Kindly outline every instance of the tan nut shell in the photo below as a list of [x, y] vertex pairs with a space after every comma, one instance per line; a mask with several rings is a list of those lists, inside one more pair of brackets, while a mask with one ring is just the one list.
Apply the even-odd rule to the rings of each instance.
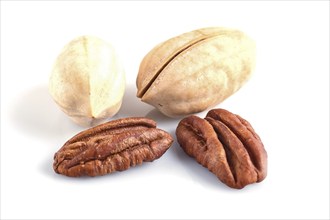
[[122, 102], [125, 88], [125, 76], [124, 71], [117, 58], [115, 51], [112, 46], [101, 39], [91, 36], [82, 36], [73, 40], [67, 44], [57, 58], [52, 71], [49, 82], [49, 91], [55, 101], [66, 114], [76, 123], [83, 126], [92, 126], [100, 123], [105, 119], [111, 117], [118, 112]]
[[158, 45], [149, 52], [141, 62], [136, 82], [138, 91], [137, 95], [142, 101], [150, 104], [157, 108], [164, 114], [171, 117], [178, 117], [203, 111], [220, 103], [239, 89], [249, 78], [255, 66], [255, 45], [254, 41], [240, 31], [221, 27], [211, 27], [192, 31], [170, 39]]

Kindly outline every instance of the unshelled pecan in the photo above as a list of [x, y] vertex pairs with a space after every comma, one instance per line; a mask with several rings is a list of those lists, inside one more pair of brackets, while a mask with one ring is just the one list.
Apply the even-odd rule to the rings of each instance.
[[219, 178], [223, 182], [230, 187], [240, 189], [249, 184], [262, 181], [267, 176], [267, 154], [260, 138], [249, 123], [241, 117], [223, 109], [210, 110], [204, 120], [196, 116], [190, 116], [181, 120], [177, 128], [176, 133], [179, 144], [187, 154], [193, 157], [202, 165], [207, 168]]
[[222, 102], [241, 88], [251, 77], [255, 67], [256, 51], [256, 45], [253, 39], [243, 32], [239, 30], [225, 27], [205, 27], [183, 33], [158, 44], [148, 52], [141, 62], [136, 80], [137, 91], [137, 95], [141, 100], [153, 106], [166, 115], [173, 118], [180, 117], [203, 111]]
[[150, 119], [141, 117], [136, 117], [132, 118], [125, 118], [111, 121], [86, 130], [79, 133], [66, 142], [63, 146], [54, 156], [54, 162], [53, 167], [56, 172], [64, 175], [73, 177], [82, 176], [94, 176], [103, 175], [117, 171], [122, 171], [145, 162], [150, 162], [162, 156], [172, 144], [173, 140], [169, 133], [156, 128], [156, 122]]

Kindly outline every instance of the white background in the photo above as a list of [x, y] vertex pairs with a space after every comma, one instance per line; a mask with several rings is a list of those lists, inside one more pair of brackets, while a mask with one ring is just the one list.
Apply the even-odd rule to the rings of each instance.
[[[292, 219], [310, 219], [329, 218], [329, 1], [229, 2], [220, 1], [204, 2], [173, 2], [111, 2], [99, 1], [17, 2], [1, 1], [1, 219], [45, 219], [158, 218], [179, 218]], [[146, 53], [155, 45], [169, 38], [191, 30], [208, 26], [223, 26], [241, 29], [254, 38], [257, 44], [257, 67], [252, 78], [242, 89], [218, 106], [229, 110], [247, 119], [261, 137], [268, 153], [269, 165], [267, 178], [261, 183], [248, 186], [241, 190], [230, 189], [219, 181], [214, 175], [186, 155], [176, 142], [159, 160], [121, 172], [94, 178], [70, 178], [54, 173], [52, 166], [54, 154], [71, 136], [84, 129], [72, 123], [57, 107], [48, 93], [48, 79], [53, 63], [63, 46], [75, 37], [86, 34], [98, 36], [111, 43], [116, 49], [125, 67], [127, 79], [127, 85], [122, 107], [114, 118], [133, 116], [145, 116], [155, 119], [160, 127], [174, 135], [178, 120], [168, 118], [136, 98], [135, 80], [140, 62]], [[201, 112], [199, 116], [204, 117], [207, 112]]]

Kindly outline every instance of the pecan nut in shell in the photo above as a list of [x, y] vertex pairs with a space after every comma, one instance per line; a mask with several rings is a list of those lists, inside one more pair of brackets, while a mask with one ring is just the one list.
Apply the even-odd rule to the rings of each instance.
[[165, 41], [157, 45], [147, 53], [140, 64], [139, 70], [136, 81], [137, 91], [137, 95], [142, 101], [151, 105], [167, 116], [175, 118], [182, 117], [209, 109], [223, 101], [240, 89], [251, 77], [255, 67], [256, 59], [256, 45], [253, 39], [243, 32], [239, 30], [222, 27], [205, 27], [181, 34]]
[[180, 145], [187, 154], [195, 159], [199, 163], [210, 170], [213, 173], [224, 183], [230, 187], [240, 189], [249, 184], [260, 182], [265, 179], [267, 172], [267, 153], [260, 138], [253, 129], [249, 122], [237, 115], [223, 109], [215, 109], [208, 112], [204, 120], [196, 116], [190, 116], [181, 120], [176, 130], [177, 139]]
[[150, 119], [141, 117], [134, 117], [130, 118], [125, 118], [111, 121], [86, 130], [79, 133], [66, 142], [60, 150], [55, 153], [53, 167], [56, 173], [62, 174], [68, 176], [74, 177], [83, 176], [98, 176], [103, 175], [117, 171], [122, 171], [145, 162], [151, 162], [161, 157], [169, 148], [172, 144], [173, 140], [170, 134], [160, 129], [156, 128], [156, 122]]

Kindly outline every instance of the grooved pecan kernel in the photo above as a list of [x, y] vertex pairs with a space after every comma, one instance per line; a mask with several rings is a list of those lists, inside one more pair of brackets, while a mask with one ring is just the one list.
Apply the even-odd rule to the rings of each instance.
[[230, 187], [240, 189], [249, 184], [260, 182], [267, 176], [267, 154], [260, 138], [249, 123], [241, 117], [223, 109], [215, 109], [208, 112], [204, 120], [196, 116], [190, 116], [181, 120], [176, 130], [176, 133], [179, 144], [188, 155], [195, 158], [197, 162], [207, 168], [213, 173], [224, 183]]
[[103, 175], [117, 171], [122, 171], [145, 162], [150, 162], [161, 157], [168, 149], [172, 145], [173, 140], [169, 133], [156, 128], [156, 122], [150, 119], [141, 117], [125, 118], [111, 121], [86, 130], [79, 133], [66, 142], [63, 146], [54, 156], [53, 168], [57, 173], [72, 177], [85, 176], [96, 176]]

